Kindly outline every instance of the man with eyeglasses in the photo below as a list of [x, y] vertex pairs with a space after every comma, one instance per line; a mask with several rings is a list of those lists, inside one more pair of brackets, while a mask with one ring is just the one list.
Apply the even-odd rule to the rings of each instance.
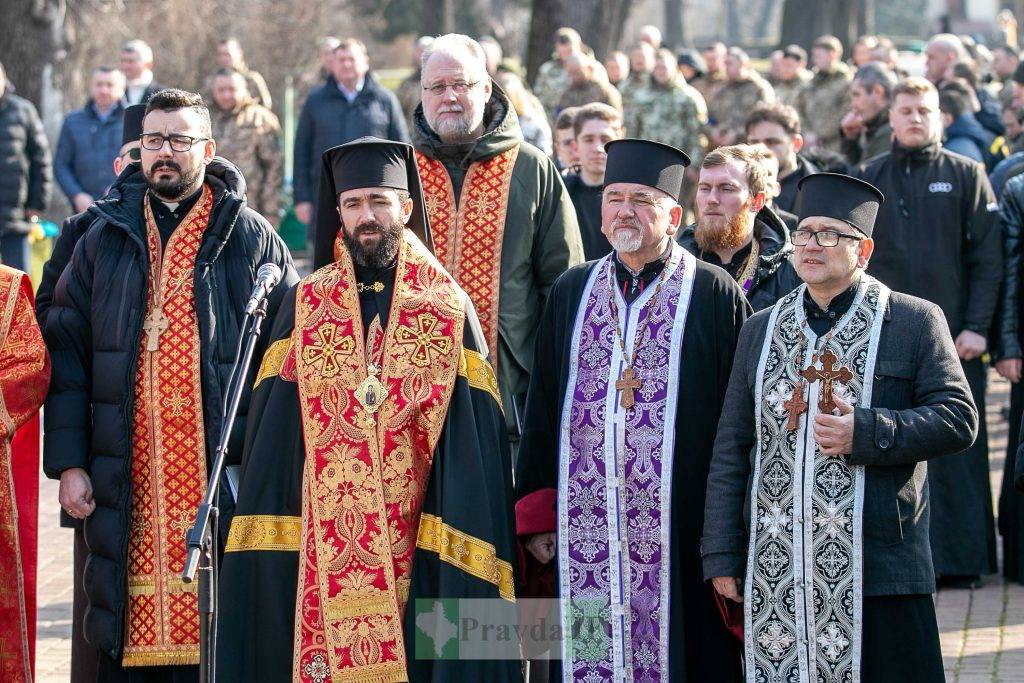
[[[96, 680], [97, 652], [85, 639], [83, 627], [87, 603], [82, 580], [88, 549], [85, 543], [82, 521], [74, 518], [62, 509], [60, 515], [61, 527], [74, 529], [74, 580], [71, 647], [71, 683], [91, 683]], [[65, 219], [54, 245], [50, 258], [43, 267], [42, 278], [36, 293], [35, 311], [40, 328], [44, 329], [58, 279], [71, 258], [76, 245], [89, 226], [99, 217], [99, 213], [87, 210]], [[113, 161], [113, 168], [116, 179], [101, 200], [121, 195], [127, 184], [144, 186], [145, 178], [138, 163], [141, 158], [140, 139], [146, 104], [136, 104], [125, 107], [120, 151]]]
[[491, 363], [497, 374], [505, 415], [513, 440], [518, 441], [518, 424], [530, 377], [538, 321], [551, 285], [567, 268], [583, 261], [583, 249], [576, 215], [558, 170], [550, 159], [524, 141], [516, 116], [506, 96], [493, 85], [487, 74], [483, 49], [471, 38], [456, 33], [439, 37], [423, 52], [422, 101], [415, 114], [414, 144], [433, 236], [435, 255], [471, 298], [478, 312]]
[[[245, 181], [231, 163], [215, 158], [209, 113], [199, 95], [167, 88], [149, 98], [140, 138], [140, 169], [144, 182], [125, 182], [89, 208], [89, 226], [59, 278], [45, 320], [44, 336], [54, 364], [45, 414], [44, 472], [60, 481], [60, 505], [71, 517], [83, 521], [88, 554], [83, 581], [88, 605], [83, 627], [85, 638], [98, 653], [97, 681], [196, 680], [199, 655], [199, 621], [195, 595], [180, 580], [185, 550], [182, 539], [190, 527], [207, 483], [209, 460], [221, 430], [228, 372], [241, 334], [242, 313], [261, 264], [274, 263], [283, 270], [283, 285], [298, 281], [287, 248], [267, 222], [245, 205]], [[272, 318], [280, 303], [285, 286], [270, 295], [267, 315]], [[249, 396], [243, 396], [235, 430], [242, 434]], [[232, 504], [222, 488], [220, 505], [229, 519]], [[238, 461], [241, 443], [236, 438], [229, 460]]]
[[[989, 350], [988, 336], [997, 305], [1003, 272], [1002, 234], [996, 200], [983, 166], [941, 147], [942, 127], [938, 92], [928, 80], [907, 77], [893, 88], [889, 117], [894, 137], [890, 151], [865, 162], [850, 173], [878, 187], [890, 200], [881, 207], [874, 236], [878, 248], [868, 272], [891, 288], [935, 302], [943, 310], [980, 414], [985, 416], [986, 355]], [[937, 459], [929, 468], [932, 511], [932, 553], [940, 587], [968, 587], [978, 584], [979, 576], [996, 572], [995, 528], [989, 474], [987, 429], [982, 419], [978, 439], [963, 457]]]
[[792, 235], [795, 268], [805, 284], [746, 322], [740, 335], [710, 464], [701, 548], [704, 573], [744, 628], [748, 680], [831, 680], [940, 683], [944, 676], [933, 597], [935, 582], [929, 542], [929, 490], [931, 465], [942, 460], [958, 460], [977, 434], [979, 417], [942, 310], [926, 300], [894, 291], [864, 271], [880, 248], [873, 239], [886, 227], [876, 220], [884, 196], [868, 183], [839, 174], [821, 173], [804, 177], [799, 188], [800, 223]]

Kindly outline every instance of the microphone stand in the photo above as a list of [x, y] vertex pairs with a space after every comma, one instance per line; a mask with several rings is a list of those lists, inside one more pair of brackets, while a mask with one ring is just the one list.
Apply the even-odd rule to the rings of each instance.
[[194, 582], [198, 571], [198, 609], [200, 617], [200, 660], [199, 682], [214, 683], [216, 668], [217, 600], [217, 554], [215, 548], [218, 537], [219, 509], [216, 502], [228, 448], [232, 425], [236, 416], [262, 323], [267, 313], [267, 299], [264, 298], [253, 315], [244, 316], [245, 343], [244, 352], [240, 344], [236, 352], [219, 441], [215, 451], [212, 470], [205, 496], [198, 508], [195, 523], [186, 538], [187, 556], [182, 573], [182, 581], [187, 584]]

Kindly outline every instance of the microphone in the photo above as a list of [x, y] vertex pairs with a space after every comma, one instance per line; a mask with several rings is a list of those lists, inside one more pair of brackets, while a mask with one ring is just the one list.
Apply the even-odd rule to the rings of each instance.
[[276, 264], [270, 263], [265, 263], [258, 269], [256, 277], [256, 282], [244, 311], [245, 316], [252, 316], [261, 303], [278, 284], [282, 275], [281, 270]]

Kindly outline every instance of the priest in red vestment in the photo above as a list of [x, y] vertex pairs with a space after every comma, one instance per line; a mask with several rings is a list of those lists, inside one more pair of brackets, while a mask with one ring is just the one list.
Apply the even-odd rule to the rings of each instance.
[[0, 407], [0, 682], [19, 683], [33, 681], [34, 661], [38, 499], [39, 435], [38, 411], [47, 393], [50, 375], [49, 357], [35, 318], [32, 288], [26, 273], [0, 265]]

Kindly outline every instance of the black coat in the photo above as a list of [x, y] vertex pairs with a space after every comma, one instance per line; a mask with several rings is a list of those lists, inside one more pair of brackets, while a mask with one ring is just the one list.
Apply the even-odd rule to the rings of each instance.
[[1021, 233], [1024, 222], [1024, 176], [1018, 175], [1007, 181], [1000, 196], [1000, 213], [1003, 231], [1004, 262], [1003, 266], [1004, 278], [1000, 293], [999, 308], [992, 343], [995, 359], [1022, 357], [1022, 341], [1020, 336], [1021, 304], [1022, 269]]
[[873, 233], [875, 250], [867, 271], [893, 290], [924, 298], [940, 305], [954, 338], [965, 329], [987, 336], [997, 305], [1002, 274], [1003, 246], [995, 198], [982, 165], [943, 149], [937, 143], [918, 150], [909, 150], [894, 144], [892, 152], [878, 156], [852, 171], [851, 175], [870, 182], [885, 195], [886, 200], [880, 208]]
[[[972, 444], [978, 429], [978, 415], [946, 324], [938, 308], [921, 299], [893, 292], [885, 311], [878, 348], [871, 408], [856, 407], [851, 464], [865, 466], [864, 521], [864, 592], [865, 596], [933, 593], [934, 576], [929, 538], [929, 510], [926, 460], [942, 456], [952, 457]], [[744, 577], [748, 549], [750, 489], [756, 443], [754, 389], [758, 381], [757, 369], [771, 311], [767, 309], [749, 318], [741, 333], [719, 425], [707, 485], [702, 552], [705, 579], [720, 576]]]
[[52, 170], [49, 147], [40, 118], [34, 106], [27, 100], [8, 92], [0, 97], [0, 236], [15, 234], [26, 234], [31, 230], [25, 214], [26, 209], [44, 212], [49, 201], [52, 183]]
[[[748, 302], [755, 312], [770, 306], [802, 283], [791, 262], [793, 248], [789, 240], [789, 231], [782, 219], [771, 208], [763, 207], [755, 220], [754, 236], [758, 241], [760, 251], [753, 284], [746, 294]], [[682, 230], [677, 240], [683, 247], [699, 258], [703, 256], [696, 243], [695, 226], [691, 225]], [[721, 265], [715, 261], [714, 265]]]
[[323, 85], [311, 92], [302, 109], [295, 134], [294, 175], [295, 203], [315, 202], [322, 154], [328, 149], [367, 135], [402, 142], [409, 142], [409, 132], [406, 127], [406, 120], [396, 96], [378, 82], [372, 74], [367, 74], [362, 89], [351, 103], [346, 99], [333, 75]]
[[[132, 417], [135, 377], [146, 305], [148, 262], [142, 207], [145, 185], [124, 183], [119, 194], [98, 201], [87, 211], [94, 217], [58, 281], [43, 332], [54, 368], [45, 413], [44, 471], [52, 479], [68, 468], [84, 468], [92, 478], [96, 510], [85, 522], [84, 531], [89, 550], [84, 579], [88, 605], [84, 627], [87, 641], [110, 657], [119, 659], [123, 643], [127, 585], [127, 559], [131, 498]], [[240, 330], [241, 315], [260, 265], [269, 261], [281, 266], [284, 280], [269, 299], [269, 319], [273, 317], [288, 286], [298, 281], [288, 249], [264, 218], [245, 206], [244, 181], [234, 167], [225, 162], [207, 168], [206, 178], [214, 193], [213, 210], [197, 256], [194, 291], [200, 338], [200, 364], [207, 456], [212, 456], [222, 423], [221, 405]], [[249, 397], [247, 391], [234, 424], [229, 461], [239, 462]], [[223, 532], [231, 519], [230, 496], [221, 495]]]

